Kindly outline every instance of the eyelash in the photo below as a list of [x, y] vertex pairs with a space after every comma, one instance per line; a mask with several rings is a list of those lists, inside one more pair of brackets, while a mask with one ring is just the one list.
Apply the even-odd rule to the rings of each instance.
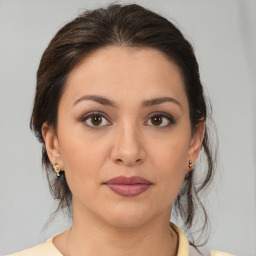
[[[172, 116], [165, 113], [160, 112], [156, 112], [147, 119], [150, 119], [155, 116], [158, 117], [162, 117], [166, 118], [169, 122], [169, 124], [165, 126], [162, 127], [158, 126], [153, 126], [154, 128], [159, 129], [163, 129], [169, 127], [171, 125], [176, 123], [176, 122]], [[80, 121], [84, 123], [85, 123], [85, 121], [91, 117], [96, 116], [104, 117], [105, 119], [109, 119], [103, 114], [105, 113], [99, 112], [92, 112], [83, 116]], [[85, 124], [88, 127], [94, 129], [98, 129], [102, 127], [104, 127], [104, 125], [102, 126], [93, 126]]]

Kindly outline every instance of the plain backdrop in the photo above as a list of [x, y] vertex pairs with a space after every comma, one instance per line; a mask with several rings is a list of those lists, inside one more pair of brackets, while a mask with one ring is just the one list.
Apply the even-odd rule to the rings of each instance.
[[[157, 12], [175, 23], [194, 46], [200, 67], [202, 81], [213, 105], [213, 114], [219, 136], [220, 146], [219, 150], [220, 159], [214, 187], [209, 196], [208, 202], [212, 224], [212, 234], [206, 248], [225, 251], [242, 256], [256, 256], [256, 250], [256, 166], [256, 135], [255, 98], [256, 92], [256, 1], [221, 0], [217, 1], [198, 0], [176, 1], [166, 0], [150, 1], [134, 1]], [[43, 242], [51, 236], [67, 228], [70, 224], [61, 214], [48, 229], [41, 231], [55, 205], [50, 195], [45, 177], [41, 169], [41, 147], [29, 129], [29, 123], [35, 89], [36, 73], [42, 53], [57, 30], [84, 10], [104, 6], [108, 1], [68, 0], [0, 0], [0, 201], [0, 254], [8, 254]]]

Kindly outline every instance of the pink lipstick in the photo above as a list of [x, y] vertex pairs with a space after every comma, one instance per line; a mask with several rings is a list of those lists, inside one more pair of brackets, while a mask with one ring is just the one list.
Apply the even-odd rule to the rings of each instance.
[[148, 189], [152, 184], [151, 182], [141, 177], [137, 176], [127, 177], [123, 176], [119, 176], [110, 180], [105, 183], [104, 184], [108, 186], [111, 190], [120, 195], [128, 197], [132, 196], [136, 196], [142, 193]]

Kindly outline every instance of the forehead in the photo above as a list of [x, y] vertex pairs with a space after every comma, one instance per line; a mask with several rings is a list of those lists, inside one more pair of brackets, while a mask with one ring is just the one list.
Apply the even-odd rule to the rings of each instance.
[[114, 46], [110, 46], [98, 50], [89, 55], [72, 70], [67, 80], [65, 91], [63, 96], [73, 100], [83, 94], [91, 93], [112, 97], [116, 96], [122, 101], [130, 97], [134, 100], [144, 98], [168, 96], [173, 97], [177, 97], [182, 101], [187, 101], [183, 79], [179, 67], [163, 53], [155, 49], [149, 48], [141, 48]]

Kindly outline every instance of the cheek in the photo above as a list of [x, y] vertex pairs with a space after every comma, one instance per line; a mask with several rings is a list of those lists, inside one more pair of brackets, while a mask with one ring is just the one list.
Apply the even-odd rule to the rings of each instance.
[[107, 151], [103, 143], [99, 143], [100, 140], [95, 140], [93, 136], [85, 136], [83, 129], [85, 128], [79, 128], [77, 129], [73, 127], [72, 130], [66, 129], [67, 130], [62, 129], [61, 133], [59, 135], [59, 141], [61, 141], [60, 148], [61, 156], [67, 181], [71, 190], [73, 195], [79, 194], [82, 191], [83, 195], [91, 193], [92, 194], [95, 188], [95, 184], [99, 184], [103, 180], [99, 180], [99, 174], [107, 155]]
[[189, 138], [184, 137], [184, 133], [182, 134], [177, 133], [175, 136], [169, 138], [160, 144], [156, 144], [154, 148], [154, 152], [151, 153], [152, 157], [152, 164], [156, 170], [160, 170], [157, 175], [158, 179], [158, 183], [161, 184], [159, 193], [165, 197], [167, 201], [173, 202], [178, 194], [182, 186], [187, 168], [187, 156], [189, 144]]
[[157, 141], [155, 141], [154, 146], [151, 152], [151, 155], [154, 156], [154, 164], [157, 165], [161, 165], [163, 169], [167, 171], [171, 175], [170, 173], [185, 174], [187, 162], [187, 158], [189, 147], [189, 141], [190, 143], [189, 136], [184, 135], [187, 133], [179, 132], [177, 132], [172, 135], [165, 138], [165, 140]]

